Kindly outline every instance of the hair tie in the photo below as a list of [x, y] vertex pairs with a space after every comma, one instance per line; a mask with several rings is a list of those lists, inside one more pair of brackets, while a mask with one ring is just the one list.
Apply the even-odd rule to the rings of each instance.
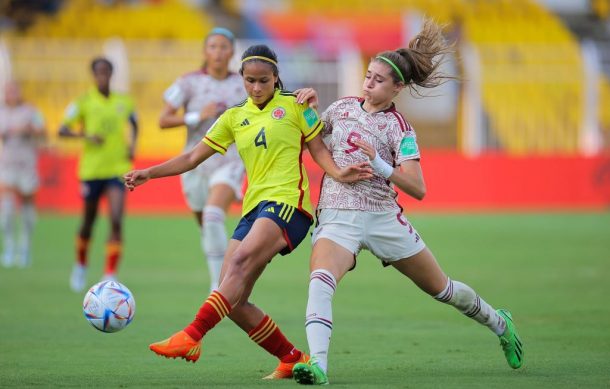
[[242, 65], [246, 61], [254, 59], [259, 59], [273, 64], [277, 66], [277, 62], [269, 58], [263, 56], [259, 56], [255, 55], [256, 56], [249, 56], [241, 60]]
[[375, 57], [377, 58], [375, 59], [380, 59], [388, 63], [396, 72], [399, 76], [402, 81], [402, 82], [406, 84], [405, 78], [400, 70], [391, 60], [386, 57], [380, 55]]

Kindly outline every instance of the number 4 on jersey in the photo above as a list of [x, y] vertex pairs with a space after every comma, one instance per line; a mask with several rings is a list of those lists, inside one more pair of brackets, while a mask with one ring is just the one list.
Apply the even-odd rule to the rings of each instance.
[[259, 132], [256, 137], [255, 140], [255, 146], [263, 146], [266, 150], [267, 148], [267, 146], [265, 133], [265, 129], [263, 126]]

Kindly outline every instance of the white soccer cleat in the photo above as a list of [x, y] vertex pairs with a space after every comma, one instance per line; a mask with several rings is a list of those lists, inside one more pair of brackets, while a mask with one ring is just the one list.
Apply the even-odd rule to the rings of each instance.
[[87, 268], [84, 266], [79, 264], [75, 264], [72, 271], [70, 278], [70, 287], [72, 291], [76, 292], [80, 292], [84, 290], [86, 285], [86, 276]]

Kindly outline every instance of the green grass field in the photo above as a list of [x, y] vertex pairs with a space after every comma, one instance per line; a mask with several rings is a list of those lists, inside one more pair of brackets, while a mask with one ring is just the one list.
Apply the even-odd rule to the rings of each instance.
[[[429, 297], [391, 268], [383, 268], [367, 253], [360, 255], [357, 268], [344, 279], [334, 299], [334, 330], [330, 359], [330, 380], [333, 387], [384, 387], [388, 388], [471, 387], [551, 388], [610, 387], [610, 304], [606, 299], [610, 292], [610, 213], [560, 213], [556, 214], [418, 214], [410, 218], [450, 276], [471, 285], [493, 306], [511, 309], [527, 350], [525, 367], [515, 372], [507, 366], [496, 337], [483, 327]], [[99, 333], [84, 320], [81, 307], [83, 295], [70, 292], [67, 281], [73, 261], [73, 241], [78, 221], [74, 216], [41, 215], [36, 232], [33, 267], [25, 270], [0, 268], [0, 387], [193, 387], [297, 387], [293, 381], [270, 382], [259, 379], [274, 368], [276, 361], [251, 342], [246, 335], [226, 319], [205, 338], [203, 355], [196, 364], [156, 357], [147, 347], [150, 342], [161, 340], [187, 324], [207, 295], [207, 272], [199, 247], [198, 233], [190, 216], [129, 216], [125, 224], [126, 245], [120, 278], [134, 293], [137, 304], [136, 318], [124, 331], [113, 334]], [[303, 323], [307, 295], [309, 242], [305, 242], [290, 257], [276, 257], [256, 286], [252, 300], [270, 314], [296, 346], [307, 349]], [[91, 258], [90, 285], [100, 278], [103, 265], [103, 245], [108, 227], [104, 219], [97, 224]]]

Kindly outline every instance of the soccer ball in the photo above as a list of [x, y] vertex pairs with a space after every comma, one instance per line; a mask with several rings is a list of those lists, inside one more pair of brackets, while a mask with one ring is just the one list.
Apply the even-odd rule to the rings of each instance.
[[127, 287], [116, 281], [102, 281], [92, 286], [86, 294], [83, 303], [83, 310], [85, 317], [93, 327], [103, 332], [111, 333], [119, 331], [126, 327], [133, 319], [135, 312], [135, 301], [132, 294]]

